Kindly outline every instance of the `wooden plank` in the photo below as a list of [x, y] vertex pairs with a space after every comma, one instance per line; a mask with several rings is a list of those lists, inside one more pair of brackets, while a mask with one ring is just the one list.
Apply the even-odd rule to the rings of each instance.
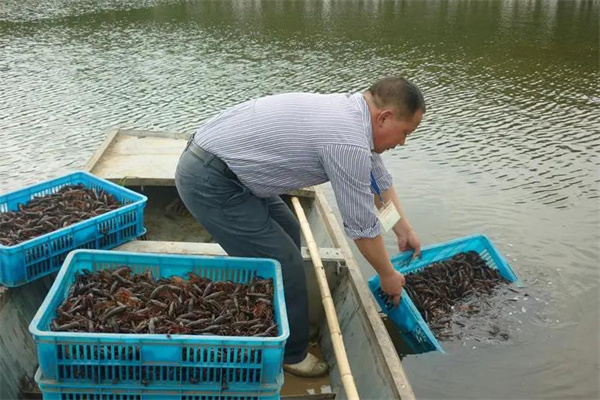
[[141, 177], [129, 175], [121, 177], [120, 178], [115, 176], [107, 177], [100, 176], [114, 183], [124, 186], [164, 186], [175, 186], [174, 178], [155, 178]]
[[[114, 250], [147, 253], [157, 253], [180, 254], [198, 255], [221, 256], [226, 256], [227, 254], [218, 243], [213, 243], [174, 242], [168, 241], [152, 241], [134, 240], [116, 248]], [[339, 262], [344, 261], [343, 255], [339, 249], [331, 248], [320, 248], [319, 254], [324, 262]], [[310, 260], [310, 256], [306, 247], [302, 247], [302, 253], [304, 260]]]
[[143, 156], [150, 156], [157, 157], [174, 156], [179, 157], [183, 151], [188, 141], [181, 139], [158, 137], [147, 137], [129, 136], [120, 134], [113, 142], [113, 145], [107, 155], [107, 156], [116, 158], [120, 157]]
[[192, 133], [171, 132], [157, 131], [139, 130], [125, 129], [121, 129], [120, 134], [125, 136], [148, 137], [157, 137], [177, 139], [188, 140], [191, 134]]
[[322, 394], [314, 394], [298, 395], [282, 396], [281, 399], [286, 400], [331, 400], [336, 398], [334, 397], [336, 397], [334, 393], [324, 393]]
[[[350, 308], [364, 323], [356, 325], [354, 321], [355, 326], [365, 326], [367, 339], [373, 339], [368, 347], [375, 353], [370, 353], [384, 366], [380, 370], [385, 381], [389, 382], [389, 386], [393, 389], [392, 398], [407, 399], [415, 399], [414, 393], [402, 366], [398, 355], [386, 329], [379, 315], [378, 310], [351, 250], [345, 235], [342, 231], [336, 217], [330, 207], [321, 188], [316, 188], [316, 202], [325, 222], [329, 225], [328, 230], [332, 232], [335, 242], [342, 252], [348, 268], [349, 280], [348, 289], [343, 293], [347, 296], [355, 296], [359, 304], [350, 304]], [[363, 396], [365, 396], [364, 391], [370, 389], [370, 381], [371, 377], [367, 374], [360, 374], [355, 377], [357, 385]], [[347, 316], [339, 315], [340, 319], [351, 323], [353, 319]], [[352, 351], [353, 346], [361, 346], [357, 343], [347, 344], [346, 348]], [[369, 356], [366, 353], [358, 357], [364, 360]], [[331, 374], [332, 382], [335, 374]], [[326, 330], [326, 323], [322, 325]], [[337, 288], [335, 293], [340, 293]], [[336, 299], [337, 304], [341, 299]]]
[[104, 140], [88, 161], [83, 168], [86, 171], [91, 172], [105, 152], [107, 148], [111, 145], [114, 139], [119, 133], [119, 129], [115, 128], [110, 130]]
[[174, 177], [177, 164], [187, 142], [182, 139], [159, 137], [142, 137], [119, 134], [112, 142], [111, 147], [107, 148], [103, 157], [95, 165], [93, 171], [96, 175], [112, 181], [122, 183], [126, 185], [147, 185], [170, 186], [174, 185]]
[[315, 198], [316, 195], [313, 187], [307, 187], [302, 189], [294, 190], [290, 191], [286, 194], [290, 196], [304, 197], [311, 198]]

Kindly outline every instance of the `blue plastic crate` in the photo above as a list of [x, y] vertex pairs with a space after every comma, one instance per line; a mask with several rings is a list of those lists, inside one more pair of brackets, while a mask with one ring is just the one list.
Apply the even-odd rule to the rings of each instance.
[[[145, 254], [111, 251], [78, 250], [69, 254], [50, 291], [31, 323], [29, 328], [36, 343], [40, 368], [45, 379], [61, 384], [67, 383], [75, 385], [120, 383], [137, 385], [142, 384], [149, 389], [192, 388], [206, 390], [219, 390], [225, 388], [240, 390], [277, 389], [283, 384], [281, 376], [285, 343], [290, 334], [283, 291], [281, 268], [277, 261], [269, 259]], [[128, 265], [134, 273], [144, 273], [149, 270], [155, 279], [177, 276], [184, 277], [190, 272], [215, 281], [250, 282], [254, 277], [273, 278], [275, 321], [278, 325], [278, 337], [233, 337], [210, 335], [123, 334], [54, 332], [49, 329], [50, 322], [56, 317], [56, 310], [66, 297], [78, 271], [87, 270], [93, 271], [117, 268]]]
[[220, 390], [214, 391], [201, 391], [193, 389], [178, 388], [168, 389], [152, 389], [147, 387], [116, 385], [83, 385], [77, 386], [66, 384], [56, 384], [43, 378], [39, 368], [34, 378], [43, 395], [43, 400], [161, 400], [276, 400], [280, 398], [278, 389], [247, 391]]
[[18, 204], [25, 204], [34, 198], [55, 193], [64, 186], [81, 184], [90, 189], [103, 190], [111, 194], [124, 205], [120, 208], [37, 237], [13, 246], [0, 245], [0, 284], [9, 287], [19, 286], [57, 271], [69, 252], [77, 248], [96, 249], [110, 249], [143, 235], [146, 231], [143, 225], [143, 215], [147, 197], [83, 171], [78, 171], [64, 176], [37, 184], [0, 196], [0, 212], [4, 212], [18, 210]]
[[[422, 258], [411, 261], [413, 251], [399, 253], [391, 259], [394, 268], [404, 274], [408, 274], [420, 271], [434, 263], [449, 259], [461, 252], [475, 251], [479, 254], [490, 268], [497, 269], [502, 277], [515, 284], [522, 285], [505, 259], [485, 235], [473, 235], [443, 243], [425, 247], [421, 251]], [[387, 300], [385, 293], [381, 290], [379, 276], [377, 275], [369, 279], [369, 286], [376, 300], [381, 308], [398, 329], [401, 336], [412, 352], [417, 353], [422, 353], [436, 350], [444, 353], [443, 349], [405, 290], [402, 294], [402, 298], [398, 308], [394, 308]]]

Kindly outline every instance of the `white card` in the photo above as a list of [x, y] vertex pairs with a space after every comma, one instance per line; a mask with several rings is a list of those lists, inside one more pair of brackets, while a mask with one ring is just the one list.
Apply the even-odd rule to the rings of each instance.
[[378, 217], [381, 224], [385, 232], [389, 231], [401, 218], [399, 213], [392, 201], [388, 201], [385, 206], [378, 210]]

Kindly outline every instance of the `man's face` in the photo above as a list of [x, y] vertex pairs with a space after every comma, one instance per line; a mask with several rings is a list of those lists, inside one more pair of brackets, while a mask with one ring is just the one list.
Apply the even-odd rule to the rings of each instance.
[[407, 117], [400, 119], [396, 118], [394, 111], [387, 109], [380, 112], [377, 117], [373, 129], [374, 151], [380, 154], [385, 151], [393, 148], [399, 145], [404, 145], [407, 136], [413, 132], [419, 125], [423, 116], [422, 110], [417, 110], [412, 117]]

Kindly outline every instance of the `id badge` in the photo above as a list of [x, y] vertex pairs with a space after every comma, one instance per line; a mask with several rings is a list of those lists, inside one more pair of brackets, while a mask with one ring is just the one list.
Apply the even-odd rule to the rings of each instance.
[[392, 201], [390, 200], [381, 208], [377, 211], [377, 215], [380, 222], [385, 232], [389, 231], [401, 218], [401, 217], [397, 209], [394, 205]]

